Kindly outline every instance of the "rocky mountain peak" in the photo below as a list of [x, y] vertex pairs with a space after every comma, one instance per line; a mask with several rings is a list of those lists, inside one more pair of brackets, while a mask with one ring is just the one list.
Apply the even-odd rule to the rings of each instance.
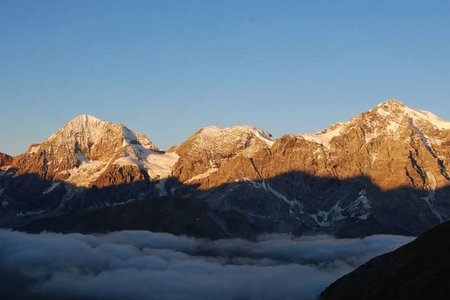
[[133, 131], [121, 124], [103, 121], [93, 116], [84, 114], [75, 118], [70, 121], [60, 129], [45, 142], [58, 143], [64, 140], [65, 145], [72, 145], [82, 152], [88, 152], [84, 155], [91, 156], [92, 148], [114, 148], [116, 149], [122, 146], [126, 146], [132, 144], [141, 144], [147, 148], [155, 151], [159, 150], [145, 135]]
[[403, 102], [397, 99], [389, 99], [383, 102], [376, 106], [379, 107], [383, 107], [387, 109], [405, 108], [406, 106]]
[[167, 176], [170, 172], [170, 167], [177, 159], [176, 154], [171, 154], [167, 158], [145, 135], [133, 131], [121, 124], [104, 121], [89, 115], [80, 115], [69, 122], [42, 143], [31, 146], [27, 152], [19, 156], [14, 164], [18, 170], [17, 174], [34, 173], [44, 178], [54, 180], [64, 180], [79, 186], [100, 185], [107, 185], [119, 180], [116, 175], [125, 176], [129, 178], [142, 178], [146, 176], [152, 177]]
[[443, 120], [429, 111], [417, 110], [409, 107], [399, 100], [387, 100], [368, 111], [358, 115], [348, 121], [336, 123], [324, 130], [316, 133], [304, 134], [300, 136], [307, 140], [315, 142], [328, 148], [332, 147], [332, 141], [338, 142], [339, 138], [347, 136], [347, 139], [357, 140], [361, 140], [361, 143], [368, 143], [376, 138], [384, 137], [390, 140], [408, 140], [412, 133], [424, 139], [430, 138], [430, 143], [438, 143], [447, 136], [447, 132], [450, 128], [450, 122]]
[[215, 140], [220, 143], [228, 140], [243, 139], [252, 139], [256, 138], [270, 146], [272, 145], [275, 140], [275, 138], [268, 132], [256, 127], [247, 125], [239, 125], [237, 126], [228, 127], [224, 128], [220, 128], [216, 126], [208, 126], [203, 128], [198, 131], [196, 135], [202, 139], [207, 139], [211, 141]]
[[189, 182], [208, 177], [211, 174], [216, 172], [225, 162], [230, 160], [234, 157], [241, 156], [249, 158], [253, 156], [256, 152], [266, 149], [270, 149], [275, 142], [275, 140], [271, 134], [259, 128], [246, 125], [237, 126], [222, 128], [215, 126], [209, 126], [202, 128], [175, 149], [181, 157], [175, 167], [174, 174], [183, 182]]
[[10, 156], [6, 154], [0, 152], [0, 167], [7, 166], [11, 164], [13, 160], [13, 157]]
[[94, 116], [86, 114], [83, 114], [76, 117], [67, 123], [96, 123], [103, 122], [102, 120]]
[[450, 129], [450, 122], [442, 119], [429, 111], [421, 110], [414, 109], [397, 100], [389, 100], [380, 104], [376, 107], [370, 111], [378, 114], [382, 118], [392, 119], [393, 118], [401, 119], [402, 117], [407, 118], [409, 122], [419, 126], [430, 126], [434, 127], [439, 130], [446, 130]]

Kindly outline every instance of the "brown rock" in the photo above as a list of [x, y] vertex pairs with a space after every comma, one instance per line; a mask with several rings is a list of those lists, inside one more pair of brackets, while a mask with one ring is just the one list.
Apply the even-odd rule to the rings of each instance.
[[10, 156], [6, 154], [0, 152], [0, 167], [7, 166], [11, 165], [13, 161], [13, 157]]

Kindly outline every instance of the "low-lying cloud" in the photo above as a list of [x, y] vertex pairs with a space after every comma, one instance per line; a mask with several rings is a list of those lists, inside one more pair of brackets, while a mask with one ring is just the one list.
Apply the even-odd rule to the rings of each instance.
[[209, 299], [315, 299], [324, 288], [338, 278], [373, 257], [392, 250], [412, 240], [410, 237], [383, 235], [370, 236], [363, 239], [336, 239], [326, 235], [303, 237], [296, 237], [288, 235], [265, 235], [254, 241], [235, 239], [213, 241], [145, 231], [121, 231], [103, 235], [59, 234], [52, 233], [30, 234], [0, 229], [0, 298], [67, 299]]

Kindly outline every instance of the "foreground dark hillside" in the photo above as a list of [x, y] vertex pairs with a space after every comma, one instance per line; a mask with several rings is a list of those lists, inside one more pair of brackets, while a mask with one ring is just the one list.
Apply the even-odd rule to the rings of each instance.
[[435, 227], [412, 242], [390, 253], [375, 258], [338, 280], [327, 288], [322, 294], [321, 299], [327, 300], [354, 299], [362, 300], [389, 299], [404, 300], [423, 299], [449, 299], [450, 295], [450, 221]]

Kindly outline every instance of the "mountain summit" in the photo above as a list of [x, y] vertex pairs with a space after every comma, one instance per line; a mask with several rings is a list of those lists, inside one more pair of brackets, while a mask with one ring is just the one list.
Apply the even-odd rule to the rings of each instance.
[[80, 115], [69, 122], [42, 143], [30, 146], [27, 152], [15, 158], [13, 165], [18, 169], [17, 175], [30, 173], [37, 174], [41, 177], [48, 180], [62, 180], [80, 186], [104, 186], [138, 180], [143, 180], [146, 176], [153, 177], [165, 175], [170, 172], [167, 162], [157, 164], [162, 160], [167, 160], [170, 165], [177, 159], [174, 155], [168, 158], [144, 135], [133, 131], [121, 124], [103, 121], [90, 115]]
[[175, 166], [173, 175], [177, 177], [179, 181], [192, 183], [208, 177], [220, 169], [227, 162], [236, 157], [241, 157], [251, 158], [254, 154], [262, 149], [268, 149], [274, 144], [275, 140], [271, 134], [259, 128], [250, 126], [236, 126], [225, 128], [221, 128], [214, 126], [209, 126], [201, 129], [180, 145], [173, 149], [180, 155], [180, 159]]

